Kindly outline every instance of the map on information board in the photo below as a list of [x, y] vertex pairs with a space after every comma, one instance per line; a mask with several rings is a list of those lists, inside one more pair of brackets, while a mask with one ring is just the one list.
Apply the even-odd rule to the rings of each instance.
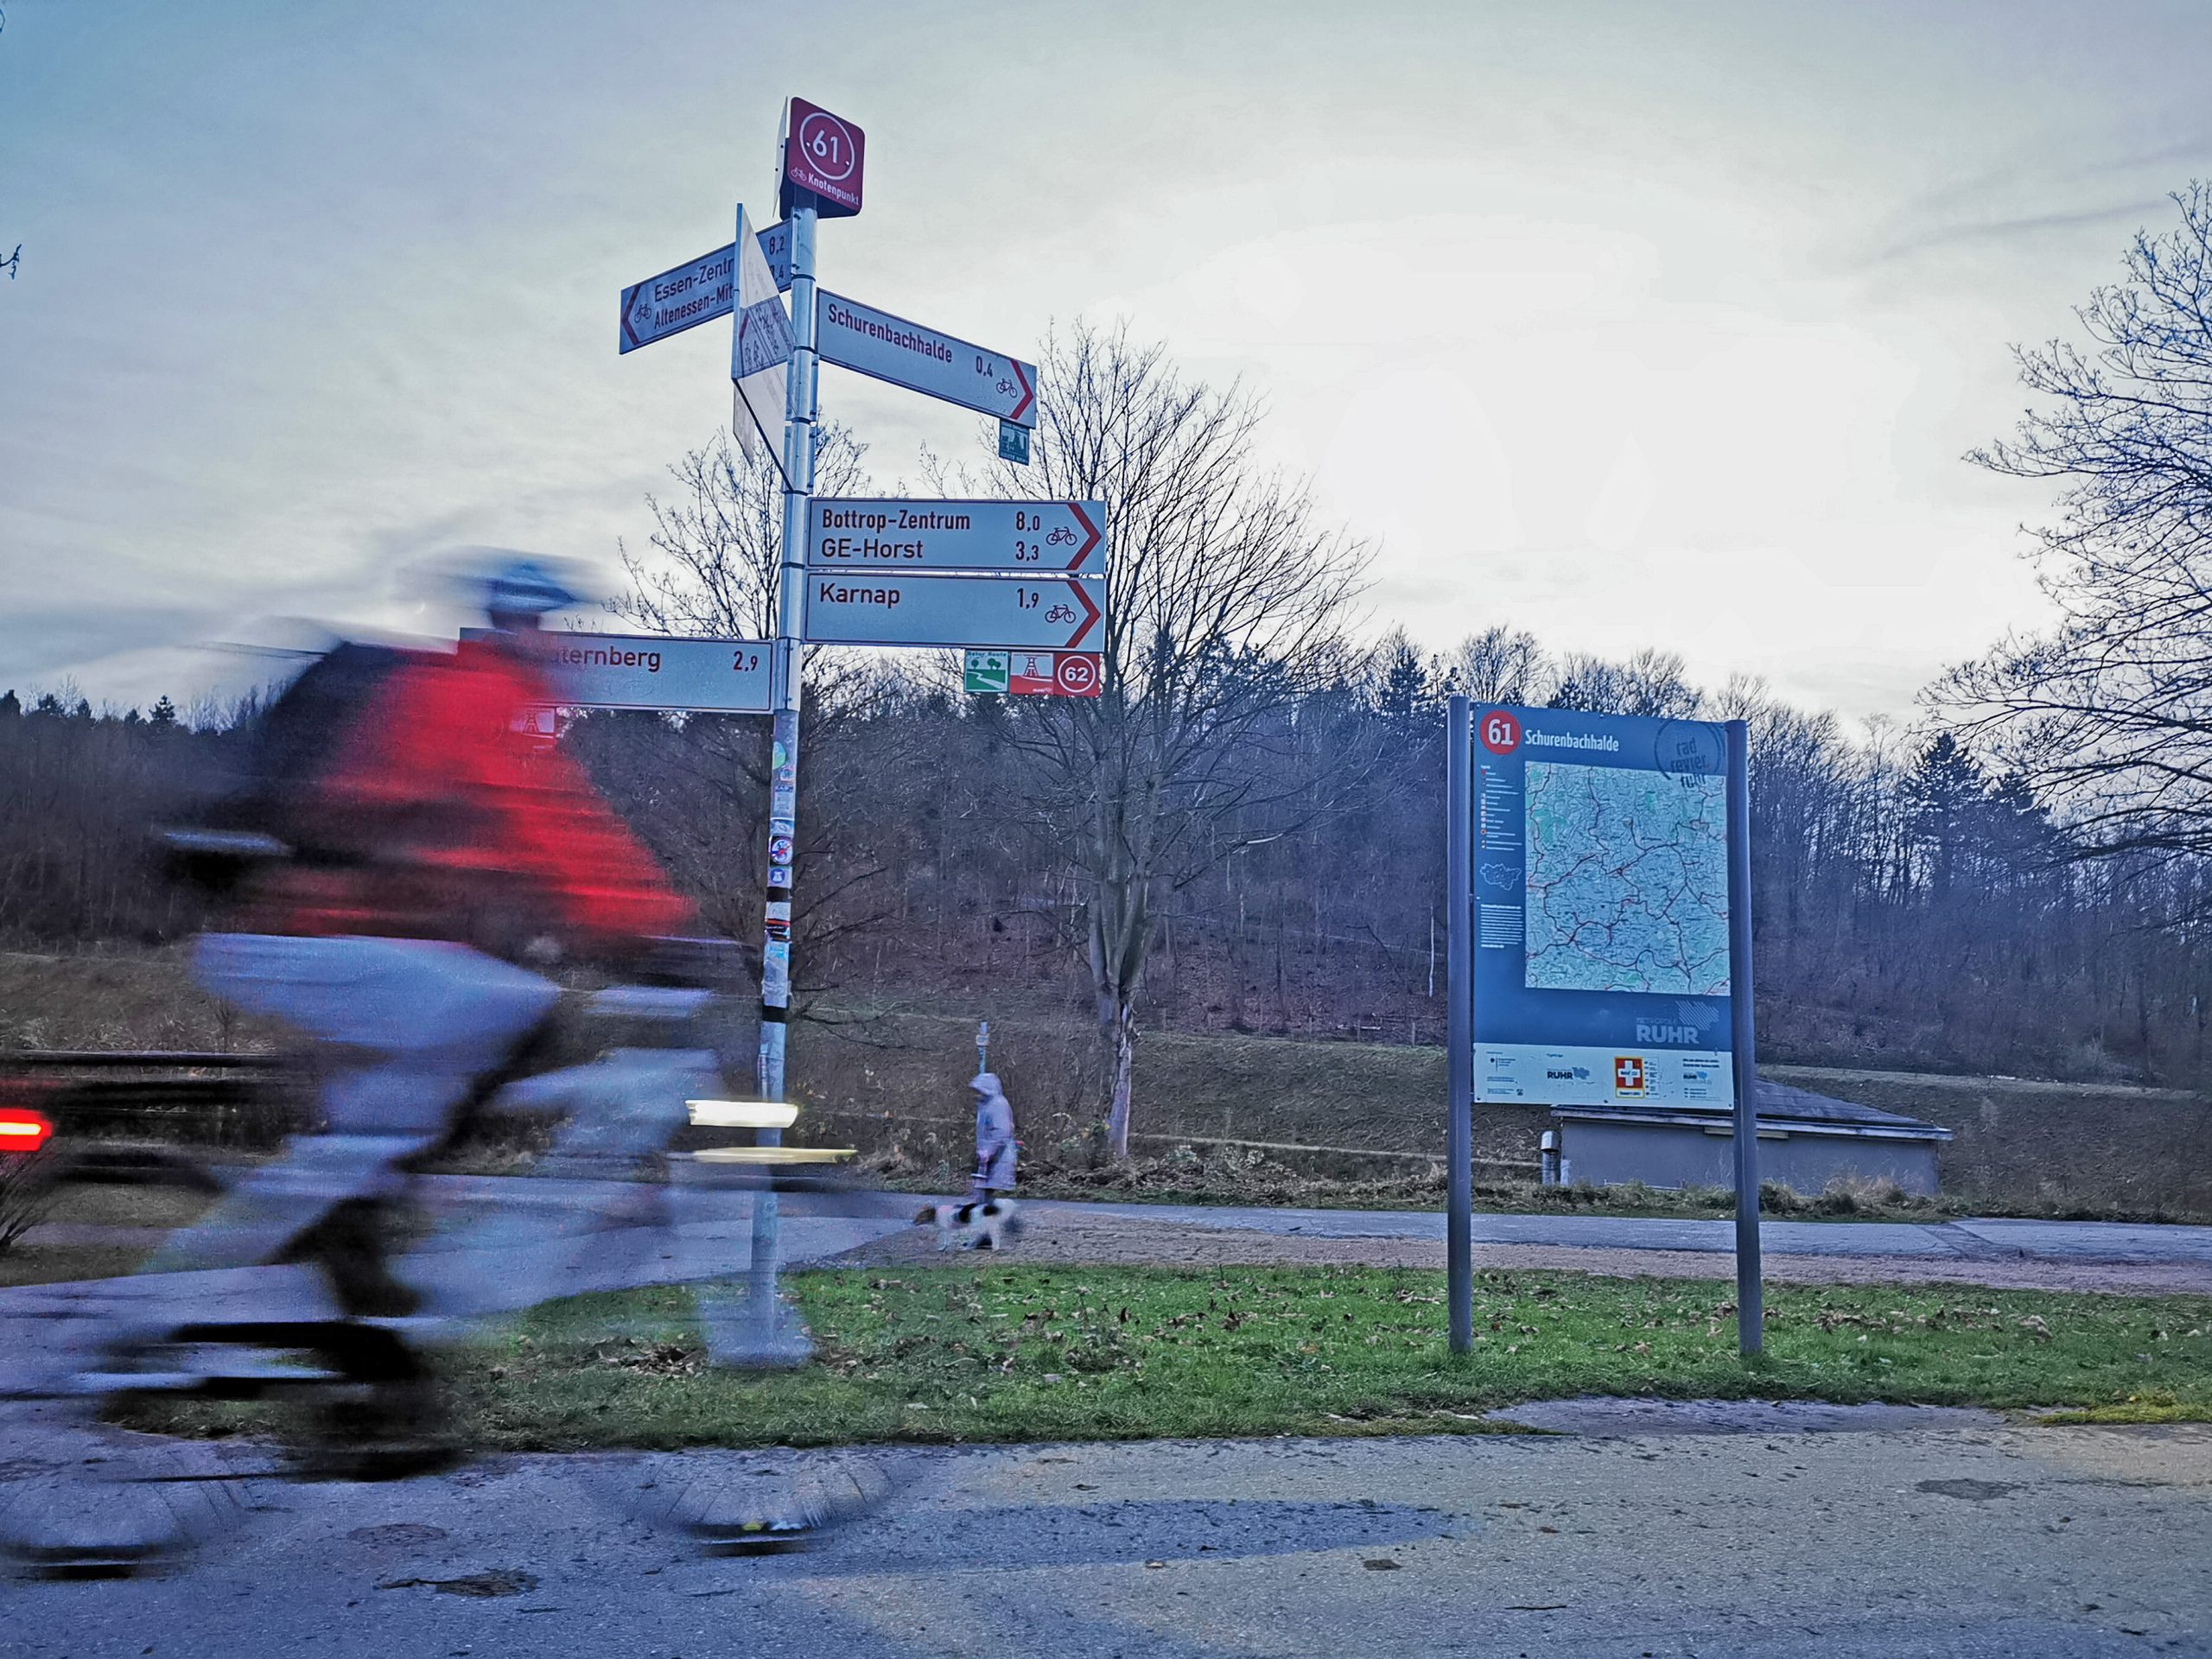
[[1476, 1100], [1554, 1104], [1724, 1105], [1732, 1103], [1726, 730], [1712, 723], [1489, 705], [1473, 709], [1474, 1008]]
[[1729, 976], [1725, 778], [1713, 775], [1682, 775], [1530, 760], [1524, 772], [1526, 833], [1524, 983], [1532, 988], [1726, 996]]

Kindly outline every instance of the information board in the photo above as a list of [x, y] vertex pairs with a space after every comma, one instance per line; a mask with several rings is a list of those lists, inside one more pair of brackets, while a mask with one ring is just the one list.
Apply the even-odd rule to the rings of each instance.
[[1474, 1100], [1492, 1103], [1725, 1106], [1732, 1103], [1727, 733], [1715, 723], [1477, 704], [1472, 711]]

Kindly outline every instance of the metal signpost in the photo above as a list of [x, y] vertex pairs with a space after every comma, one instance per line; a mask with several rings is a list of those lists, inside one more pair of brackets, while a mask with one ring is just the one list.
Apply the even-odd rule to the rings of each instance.
[[1757, 1116], [1751, 868], [1749, 847], [1748, 725], [1739, 719], [1725, 723], [1727, 758], [1726, 805], [1729, 825], [1729, 875], [1732, 1040], [1734, 1084], [1733, 1166], [1736, 1190], [1735, 1226], [1739, 1352], [1746, 1356], [1762, 1352], [1764, 1324]]
[[[1473, 1103], [1735, 1108], [1739, 1342], [1747, 1355], [1761, 1344], [1745, 743], [1740, 724], [1626, 717], [1453, 701], [1449, 718], [1450, 1037], [1453, 1122], [1450, 1242], [1455, 1298], [1469, 1266], [1460, 1117]], [[1454, 1300], [1454, 1346], [1462, 1332]]]
[[[1027, 464], [1036, 414], [1034, 365], [816, 289], [816, 229], [819, 218], [855, 215], [862, 203], [866, 135], [850, 123], [796, 97], [788, 102], [777, 165], [783, 224], [756, 233], [741, 205], [732, 244], [622, 291], [620, 349], [626, 353], [726, 314], [734, 317], [731, 365], [738, 435], [751, 448], [782, 421], [778, 464], [785, 484], [776, 638], [767, 643], [639, 640], [574, 647], [608, 659], [565, 664], [569, 686], [599, 697], [647, 697], [594, 707], [670, 707], [666, 695], [721, 712], [768, 712], [772, 723], [758, 1084], [765, 1101], [784, 1101], [796, 859], [800, 696], [806, 643], [987, 648], [996, 652], [995, 691], [1097, 696], [1103, 682], [1106, 517], [1099, 502], [813, 500], [820, 363], [824, 360], [1000, 418], [1000, 456]], [[763, 1359], [798, 1357], [804, 1343], [780, 1329], [775, 1283], [779, 1206], [772, 1191], [755, 1194], [749, 1294], [753, 1353]], [[761, 1142], [776, 1144], [780, 1131], [762, 1128]]]
[[1463, 1354], [1471, 1349], [1471, 1126], [1473, 1039], [1471, 958], [1473, 925], [1471, 816], [1472, 808], [1470, 700], [1454, 695], [1447, 707], [1447, 1292], [1450, 1350]]
[[823, 360], [1027, 428], [1034, 427], [1036, 366], [826, 291], [822, 294], [818, 334]]

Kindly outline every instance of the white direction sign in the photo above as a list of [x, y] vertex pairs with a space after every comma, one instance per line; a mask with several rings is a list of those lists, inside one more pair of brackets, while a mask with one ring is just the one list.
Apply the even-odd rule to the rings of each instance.
[[825, 291], [817, 302], [817, 340], [823, 360], [943, 399], [1027, 429], [1035, 426], [1036, 366]]
[[754, 457], [764, 452], [776, 457], [781, 471], [781, 442], [787, 405], [787, 372], [793, 343], [789, 321], [742, 203], [737, 208], [735, 247], [739, 249], [731, 373], [735, 390], [734, 429], [747, 455]]
[[[619, 351], [625, 353], [730, 313], [734, 286], [734, 242], [621, 291]], [[758, 232], [758, 243], [780, 292], [791, 285], [789, 226], [786, 221]]]
[[810, 503], [807, 563], [814, 571], [981, 571], [1102, 576], [1105, 572], [1104, 509], [1100, 502], [842, 499], [817, 498]]
[[819, 643], [1095, 652], [1103, 649], [1103, 588], [1095, 582], [1053, 576], [1033, 582], [989, 575], [903, 576], [874, 573], [812, 570], [808, 574], [806, 639]]
[[[767, 715], [771, 710], [772, 647], [766, 642], [604, 634], [544, 632], [536, 637], [534, 655], [563, 706]], [[489, 630], [463, 629], [462, 639], [485, 639]]]

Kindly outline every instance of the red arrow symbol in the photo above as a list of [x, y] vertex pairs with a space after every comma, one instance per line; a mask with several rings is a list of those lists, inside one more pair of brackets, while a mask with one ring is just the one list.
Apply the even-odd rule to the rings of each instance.
[[1071, 579], [1067, 584], [1074, 593], [1086, 616], [1068, 639], [1064, 649], [1074, 650], [1101, 620], [1103, 613], [1087, 592], [1088, 583]]
[[1087, 538], [1066, 567], [1071, 571], [1080, 569], [1093, 549], [1096, 547], [1101, 538], [1099, 531], [1092, 523], [1078, 504], [1068, 503], [1066, 506], [1086, 533]]
[[1022, 388], [1022, 396], [1016, 406], [1003, 418], [1013, 423], [1019, 423], [1020, 416], [1030, 409], [1033, 397], [1033, 388], [1023, 365], [1019, 360], [1007, 359]]

